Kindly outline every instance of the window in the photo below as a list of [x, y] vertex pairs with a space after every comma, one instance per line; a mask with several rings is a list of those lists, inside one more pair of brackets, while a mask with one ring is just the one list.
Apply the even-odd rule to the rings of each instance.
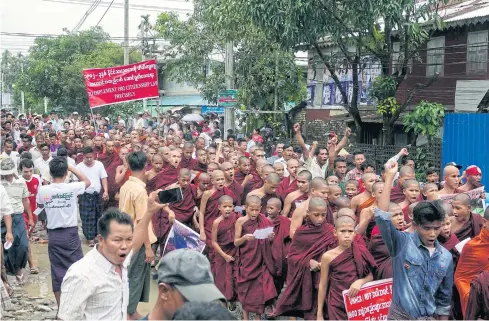
[[393, 44], [392, 63], [392, 72], [394, 72], [400, 69], [400, 65], [402, 64], [400, 49], [400, 43], [398, 42], [394, 42]]
[[475, 32], [468, 32], [467, 49], [467, 74], [487, 74], [488, 46], [488, 32], [486, 29], [485, 31]]
[[427, 57], [426, 72], [427, 76], [432, 76], [436, 74], [434, 73], [439, 73], [440, 77], [444, 72], [444, 66], [445, 36], [433, 38], [428, 42], [427, 47]]

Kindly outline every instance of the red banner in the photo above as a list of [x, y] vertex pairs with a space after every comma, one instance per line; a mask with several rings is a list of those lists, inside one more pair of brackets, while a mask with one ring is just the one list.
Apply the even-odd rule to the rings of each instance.
[[343, 295], [346, 311], [348, 316], [348, 320], [387, 320], [388, 311], [391, 304], [392, 296], [392, 279], [386, 279], [382, 280], [367, 283], [361, 288], [357, 296], [350, 298], [348, 294], [348, 290], [343, 291]]
[[159, 98], [158, 85], [156, 64], [156, 60], [147, 60], [139, 63], [115, 67], [87, 69], [83, 70], [83, 74], [88, 95], [90, 108], [94, 108], [107, 105], [148, 98]]

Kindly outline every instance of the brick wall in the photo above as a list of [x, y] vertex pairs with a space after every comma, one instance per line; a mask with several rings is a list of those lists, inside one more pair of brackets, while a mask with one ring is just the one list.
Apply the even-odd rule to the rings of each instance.
[[[311, 143], [312, 141], [316, 141], [323, 142], [327, 141], [327, 135], [332, 131], [336, 133], [342, 137], [347, 125], [345, 122], [331, 121], [329, 116], [322, 118], [317, 118], [310, 121], [310, 116], [311, 110], [304, 110], [298, 113], [295, 118], [295, 122], [301, 123], [302, 132], [307, 143]], [[315, 110], [313, 115], [318, 113]]]

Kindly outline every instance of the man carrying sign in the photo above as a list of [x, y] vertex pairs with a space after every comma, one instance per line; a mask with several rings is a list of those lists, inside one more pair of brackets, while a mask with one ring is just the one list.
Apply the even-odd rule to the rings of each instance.
[[450, 312], [453, 282], [453, 263], [452, 256], [446, 249], [441, 246], [437, 240], [445, 214], [443, 208], [436, 202], [420, 202], [415, 206], [413, 214], [413, 225], [418, 230], [412, 233], [399, 232], [391, 222], [391, 213], [388, 213], [390, 201], [390, 195], [393, 179], [399, 167], [395, 162], [392, 168], [386, 169], [384, 190], [378, 202], [378, 208], [374, 210], [377, 225], [392, 257], [393, 275], [393, 287], [392, 302], [389, 312], [388, 319], [398, 320], [431, 318], [435, 317], [440, 320], [447, 320]]

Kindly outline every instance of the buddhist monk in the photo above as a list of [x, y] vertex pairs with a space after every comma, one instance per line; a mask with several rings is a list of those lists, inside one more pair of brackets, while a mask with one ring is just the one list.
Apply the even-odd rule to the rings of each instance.
[[163, 157], [159, 154], [155, 154], [153, 157], [152, 162], [152, 166], [151, 170], [147, 171], [146, 170], [145, 177], [146, 175], [146, 180], [149, 181], [160, 172], [163, 167], [164, 162], [163, 161]]
[[452, 203], [453, 215], [451, 219], [452, 226], [451, 227], [452, 231], [457, 237], [461, 242], [467, 238], [473, 238], [479, 234], [484, 223], [483, 218], [479, 215], [471, 212], [470, 197], [466, 194], [457, 194], [453, 199]]
[[291, 159], [287, 161], [287, 169], [289, 173], [289, 176], [283, 178], [281, 183], [277, 191], [277, 194], [283, 199], [285, 199], [288, 195], [290, 193], [296, 190], [297, 188], [297, 183], [296, 179], [297, 175], [297, 170], [299, 166], [299, 162], [295, 159]]
[[129, 154], [129, 150], [125, 147], [122, 147], [119, 155], [123, 163], [116, 168], [115, 182], [119, 187], [119, 188], [126, 182], [131, 174], [131, 171], [127, 162], [127, 155]]
[[192, 169], [194, 166], [196, 161], [192, 158], [192, 155], [194, 151], [194, 146], [191, 142], [186, 142], [183, 147], [183, 153], [182, 157], [181, 166], [183, 168]]
[[123, 165], [123, 161], [120, 156], [115, 150], [114, 141], [108, 140], [105, 145], [104, 152], [98, 155], [98, 160], [103, 164], [107, 174], [107, 178], [108, 194], [109, 198], [105, 201], [102, 202], [102, 209], [104, 210], [110, 207], [118, 207], [118, 201], [115, 196], [116, 196], [120, 189], [120, 185], [116, 184], [115, 178], [117, 173], [117, 168], [121, 165]]
[[243, 187], [234, 179], [235, 174], [235, 170], [233, 164], [227, 161], [226, 161], [220, 165], [220, 169], [224, 172], [225, 178], [225, 186], [231, 190], [236, 197], [237, 199], [237, 206], [241, 206], [242, 202]]
[[481, 182], [482, 174], [480, 168], [474, 165], [472, 165], [467, 167], [465, 171], [465, 173], [467, 180], [465, 184], [457, 188], [457, 192], [461, 193], [470, 191], [471, 190], [478, 188], [482, 186]]
[[[199, 219], [200, 239], [208, 244], [208, 250], [212, 249], [211, 238], [212, 224], [217, 217], [219, 217], [219, 198], [224, 195], [227, 195], [233, 198], [233, 204], [236, 204], [236, 197], [225, 185], [224, 173], [220, 170], [215, 170], [212, 174], [211, 178], [212, 188], [204, 192], [202, 196], [201, 205], [200, 203]], [[209, 256], [212, 262], [213, 255], [213, 251], [209, 251]]]
[[175, 214], [177, 220], [182, 223], [190, 227], [192, 224], [192, 218], [194, 214], [198, 211], [195, 201], [197, 194], [197, 190], [196, 186], [190, 183], [191, 179], [191, 171], [185, 168], [181, 168], [179, 172], [177, 184], [176, 182], [165, 189], [181, 188], [183, 197], [181, 201], [177, 202], [170, 203], [169, 207]]
[[406, 224], [411, 222], [410, 216], [409, 218], [408, 211], [409, 205], [415, 203], [419, 200], [420, 194], [420, 189], [419, 184], [416, 180], [412, 179], [407, 179], [409, 180], [404, 180], [402, 186], [405, 197], [403, 201], [399, 203], [399, 205], [403, 211]]
[[295, 209], [299, 205], [308, 198], [309, 189], [312, 179], [312, 175], [309, 171], [305, 170], [300, 172], [297, 176], [297, 182], [298, 190], [291, 193], [287, 196], [284, 202], [284, 208], [282, 212], [282, 216], [291, 217]]
[[460, 179], [460, 172], [458, 168], [452, 165], [449, 165], [444, 168], [443, 174], [445, 183], [443, 188], [439, 192], [440, 195], [452, 194], [456, 193], [457, 188], [459, 187]]
[[359, 221], [356, 231], [357, 234], [366, 236], [366, 240], [370, 240], [372, 230], [375, 226], [374, 208], [377, 207], [377, 201], [380, 197], [384, 188], [384, 182], [375, 182], [372, 186], [372, 195], [374, 198], [373, 204], [369, 207], [364, 209], [360, 212]]
[[425, 199], [429, 201], [433, 201], [439, 199], [438, 192], [438, 186], [434, 183], [423, 184], [423, 195]]
[[234, 211], [233, 198], [227, 195], [224, 195], [219, 198], [219, 206], [220, 216], [213, 222], [212, 229], [212, 245], [215, 252], [214, 260], [211, 265], [215, 283], [218, 288], [225, 297], [229, 305], [234, 308], [237, 295], [236, 296], [235, 263], [237, 249], [234, 244], [235, 234], [235, 224], [239, 216]]
[[249, 312], [253, 312], [259, 314], [265, 313], [270, 316], [273, 312], [272, 304], [277, 295], [272, 275], [275, 271], [271, 247], [274, 236], [273, 232], [269, 235], [267, 239], [255, 239], [254, 232], [258, 229], [262, 229], [273, 225], [265, 215], [260, 214], [261, 202], [257, 196], [250, 195], [246, 200], [246, 216], [240, 218], [236, 221], [234, 245], [238, 248], [237, 260], [238, 267], [236, 275], [238, 300], [242, 304], [244, 320], [249, 320]]
[[267, 179], [262, 187], [250, 192], [247, 196], [257, 196], [261, 201], [261, 207], [260, 209], [261, 213], [266, 213], [266, 208], [268, 200], [272, 198], [279, 198], [276, 192], [278, 187], [280, 183], [280, 179], [277, 173], [270, 173], [267, 177]]
[[[392, 278], [392, 264], [390, 255], [387, 246], [384, 241], [377, 226], [376, 225], [372, 231], [370, 242], [368, 244], [368, 250], [372, 255], [375, 260], [377, 267], [374, 272], [374, 279], [377, 280]], [[402, 231], [404, 227], [404, 216], [402, 211], [398, 204], [390, 202], [389, 207], [389, 211], [392, 215], [391, 216], [391, 221], [396, 230]]]
[[[397, 181], [397, 185], [392, 188], [391, 193], [391, 198], [390, 198], [392, 202], [398, 203], [402, 202], [405, 198], [405, 196], [403, 190], [404, 182], [407, 180], [415, 179], [415, 173], [413, 168], [409, 166], [404, 166], [400, 168], [399, 173], [399, 177]], [[420, 201], [421, 199], [417, 200]]]
[[[344, 320], [348, 319], [343, 298], [342, 291], [347, 290], [350, 297], [356, 296], [361, 288], [364, 284], [373, 280], [373, 271], [376, 266], [375, 261], [362, 242], [354, 242], [356, 219], [346, 215], [342, 216], [340, 211], [335, 222], [335, 228], [334, 233], [338, 240], [338, 246], [324, 253], [321, 258], [321, 276], [319, 285], [317, 319], [324, 320], [323, 305], [327, 302], [327, 310], [329, 319], [334, 320]], [[347, 208], [342, 211], [352, 211]]]
[[376, 182], [377, 178], [375, 174], [371, 173], [367, 173], [362, 175], [362, 180], [365, 191], [358, 195], [352, 198], [352, 209], [357, 217], [358, 220], [360, 214], [362, 210], [371, 206], [375, 202], [375, 198], [372, 195], [372, 185]]
[[233, 165], [235, 169], [237, 169], [239, 165], [239, 157], [236, 152], [231, 152], [229, 155], [229, 163], [230, 161]]
[[337, 242], [334, 232], [333, 226], [326, 222], [327, 204], [323, 198], [315, 197], [309, 199], [307, 205], [306, 224], [298, 228], [293, 236], [287, 259], [287, 275], [286, 282], [287, 286], [277, 302], [276, 315], [282, 315], [295, 316], [307, 319], [312, 319], [317, 317], [317, 297], [319, 281], [319, 272], [321, 268], [320, 261], [323, 253], [337, 246]]
[[174, 150], [169, 152], [169, 163], [168, 167], [164, 168], [148, 182], [146, 187], [149, 193], [150, 192], [160, 189], [164, 189], [168, 186], [178, 181], [178, 176], [180, 163], [181, 159], [181, 155], [179, 151]]
[[200, 206], [202, 198], [203, 193], [211, 188], [211, 176], [206, 173], [202, 173], [198, 178], [197, 183], [198, 181], [197, 188], [197, 195], [195, 201], [196, 201], [196, 205], [199, 209], [200, 211]]
[[[248, 194], [252, 191], [262, 187], [265, 181], [262, 178], [262, 170], [265, 165], [268, 165], [268, 163], [265, 159], [261, 158], [257, 158], [256, 161], [253, 161], [250, 163], [255, 165], [251, 166], [250, 169], [251, 178], [246, 181], [248, 182], [244, 185], [243, 198], [243, 203], [246, 198]], [[263, 157], [263, 151], [259, 149], [256, 149], [253, 155], [257, 155], [259, 157]]]
[[207, 162], [210, 163], [216, 163], [219, 161], [216, 158], [216, 154], [217, 152], [215, 148], [213, 147], [208, 147], [206, 151], [207, 155]]
[[[479, 235], [476, 236], [466, 244], [463, 248], [454, 277], [457, 289], [460, 296], [463, 314], [465, 315], [470, 289], [470, 282], [482, 271], [489, 270], [489, 262], [487, 259], [487, 253], [489, 253], [489, 206], [484, 213], [484, 225]], [[458, 194], [462, 196], [466, 194]]]
[[[290, 233], [290, 237], [293, 238], [297, 229], [303, 225], [304, 220], [307, 215], [307, 210], [309, 206], [309, 201], [313, 198], [317, 197], [321, 198], [327, 202], [329, 193], [329, 187], [325, 179], [317, 177], [312, 180], [309, 193], [309, 198], [296, 208], [292, 215]], [[327, 216], [325, 220], [328, 220]], [[328, 208], [328, 203], [326, 207]]]
[[333, 212], [333, 219], [335, 220], [337, 216], [338, 211], [342, 209], [343, 208], [351, 208], [351, 201], [348, 197], [342, 196], [336, 199], [331, 203], [331, 207]]
[[279, 162], [275, 162], [273, 165], [273, 167], [276, 173], [279, 175], [281, 179], [283, 179], [285, 170], [284, 164], [283, 164]]
[[348, 180], [345, 184], [345, 193], [347, 197], [351, 200], [352, 199], [359, 194], [359, 184], [357, 180]]
[[196, 175], [203, 172], [207, 172], [207, 166], [208, 168], [207, 159], [207, 154], [205, 150], [201, 149], [196, 152], [197, 158], [197, 162], [193, 164], [192, 170]]
[[465, 320], [489, 320], [489, 270], [481, 272], [474, 280], [472, 280], [466, 309], [464, 317]]
[[242, 185], [243, 189], [248, 182], [250, 178], [251, 179], [252, 175], [250, 175], [250, 159], [244, 156], [240, 156], [239, 159], [238, 164], [238, 168], [235, 175], [235, 180]]
[[326, 177], [326, 180], [329, 186], [330, 185], [339, 185], [339, 180], [337, 176], [333, 175]]
[[275, 236], [272, 245], [272, 254], [275, 268], [274, 277], [274, 282], [277, 293], [280, 293], [284, 285], [287, 272], [287, 256], [290, 245], [290, 219], [289, 219], [281, 214], [282, 202], [279, 198], [272, 198], [267, 201], [266, 213], [269, 220], [273, 223]]
[[214, 162], [210, 162], [209, 164], [208, 162], [207, 169], [207, 173], [210, 175], [212, 175], [213, 171], [220, 169], [219, 164], [218, 164]]
[[153, 165], [152, 164], [152, 159], [155, 154], [156, 154], [156, 150], [154, 148], [150, 147], [148, 147], [145, 152], [147, 158], [147, 162], [145, 167], [145, 171], [147, 171], [151, 170]]

